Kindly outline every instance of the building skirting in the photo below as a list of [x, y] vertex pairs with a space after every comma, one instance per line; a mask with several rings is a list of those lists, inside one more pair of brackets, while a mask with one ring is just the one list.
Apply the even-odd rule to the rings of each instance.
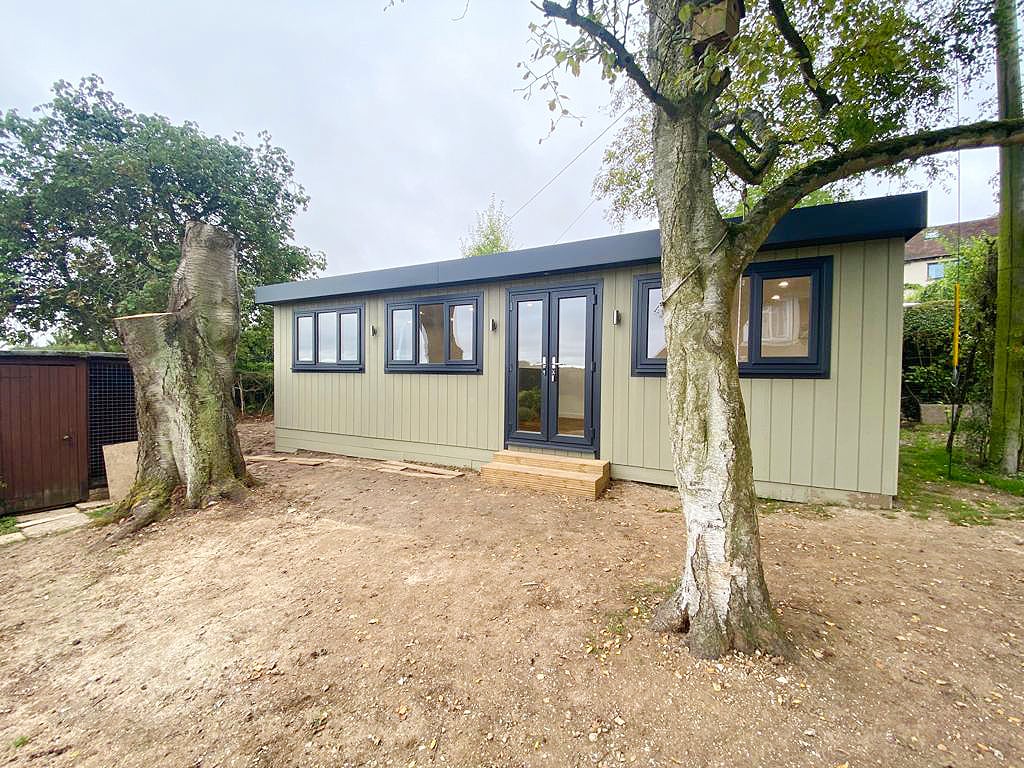
[[[406, 460], [476, 469], [492, 459], [494, 450], [462, 446], [440, 445], [360, 436], [318, 432], [279, 427], [275, 429], [276, 450], [290, 452], [302, 449], [364, 458]], [[851, 490], [797, 485], [766, 481], [755, 481], [755, 490], [759, 497], [792, 502], [886, 509], [893, 507], [892, 495]], [[674, 474], [668, 470], [647, 468], [611, 463], [611, 476], [613, 480], [625, 480], [665, 486], [675, 486]]]

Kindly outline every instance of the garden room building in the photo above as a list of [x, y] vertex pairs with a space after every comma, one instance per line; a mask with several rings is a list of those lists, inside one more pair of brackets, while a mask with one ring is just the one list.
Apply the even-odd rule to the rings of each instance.
[[[674, 486], [665, 382], [665, 343], [660, 311], [659, 234], [654, 230], [510, 252], [259, 287], [256, 300], [274, 310], [275, 432], [278, 451], [305, 449], [346, 455], [479, 468], [504, 449], [605, 460], [613, 478]], [[736, 288], [732, 325], [759, 495], [780, 499], [889, 506], [896, 491], [898, 462], [904, 245], [926, 225], [926, 194], [919, 193], [794, 209], [780, 221]]]

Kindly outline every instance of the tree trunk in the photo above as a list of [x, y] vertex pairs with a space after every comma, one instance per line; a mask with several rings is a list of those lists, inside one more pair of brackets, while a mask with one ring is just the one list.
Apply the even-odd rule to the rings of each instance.
[[661, 229], [664, 318], [668, 345], [667, 384], [674, 466], [687, 529], [686, 554], [679, 589], [657, 609], [652, 625], [655, 630], [685, 632], [688, 648], [697, 656], [715, 658], [733, 650], [791, 655], [792, 648], [775, 620], [761, 565], [751, 452], [730, 324], [731, 303], [740, 275], [754, 254], [738, 252], [714, 202], [707, 147], [707, 116], [696, 102], [682, 116], [672, 120], [659, 111], [655, 123], [655, 185]]
[[[1024, 415], [1024, 145], [1001, 147], [999, 151], [999, 258], [996, 285], [996, 320], [995, 353], [992, 376], [992, 421], [989, 460], [1002, 471], [1011, 474], [1021, 469], [1021, 422]], [[1015, 0], [997, 0], [996, 7], [996, 86], [999, 96], [999, 118], [1021, 118], [1020, 52], [1017, 40], [1017, 9]]]
[[251, 481], [247, 474], [236, 430], [232, 392], [239, 327], [239, 296], [235, 239], [227, 231], [195, 221], [187, 226], [182, 246], [182, 260], [172, 280], [168, 312], [121, 317], [114, 321], [129, 357], [135, 381], [139, 440], [138, 462], [134, 486], [118, 511], [132, 517], [124, 532], [135, 531], [163, 515], [169, 509], [171, 493], [183, 484], [185, 502], [194, 508], [223, 495], [239, 495]]

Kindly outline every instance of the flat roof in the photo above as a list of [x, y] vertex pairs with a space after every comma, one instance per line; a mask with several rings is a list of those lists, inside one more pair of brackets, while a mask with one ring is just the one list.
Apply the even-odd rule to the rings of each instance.
[[122, 352], [110, 352], [79, 350], [63, 350], [56, 348], [15, 348], [11, 349], [0, 349], [0, 361], [11, 358], [24, 357], [95, 359], [112, 359], [127, 360], [127, 354]]
[[[277, 304], [325, 298], [460, 285], [652, 263], [660, 260], [659, 230], [645, 231], [493, 254], [256, 287], [256, 303]], [[895, 237], [911, 238], [927, 225], [927, 192], [897, 195], [793, 209], [783, 217], [770, 234], [761, 250], [766, 250]]]

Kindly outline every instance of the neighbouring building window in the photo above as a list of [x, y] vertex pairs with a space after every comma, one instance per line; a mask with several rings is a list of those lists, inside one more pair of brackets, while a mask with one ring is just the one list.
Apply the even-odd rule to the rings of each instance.
[[946, 265], [945, 262], [933, 262], [927, 264], [927, 280], [936, 280], [944, 277]]
[[[815, 258], [760, 262], [750, 265], [742, 277], [732, 299], [729, 328], [741, 376], [753, 377], [806, 378], [828, 378], [830, 371], [832, 257]], [[633, 375], [665, 375], [666, 346], [661, 304], [663, 297], [660, 274], [637, 276], [634, 287]]]
[[433, 297], [386, 304], [386, 314], [388, 347], [385, 362], [385, 371], [391, 372], [478, 373], [482, 371], [482, 353], [481, 294], [473, 295]]
[[364, 371], [363, 356], [363, 325], [362, 321], [363, 307], [358, 305], [312, 310], [297, 310], [294, 314], [294, 340], [293, 371], [325, 371], [360, 372]]

